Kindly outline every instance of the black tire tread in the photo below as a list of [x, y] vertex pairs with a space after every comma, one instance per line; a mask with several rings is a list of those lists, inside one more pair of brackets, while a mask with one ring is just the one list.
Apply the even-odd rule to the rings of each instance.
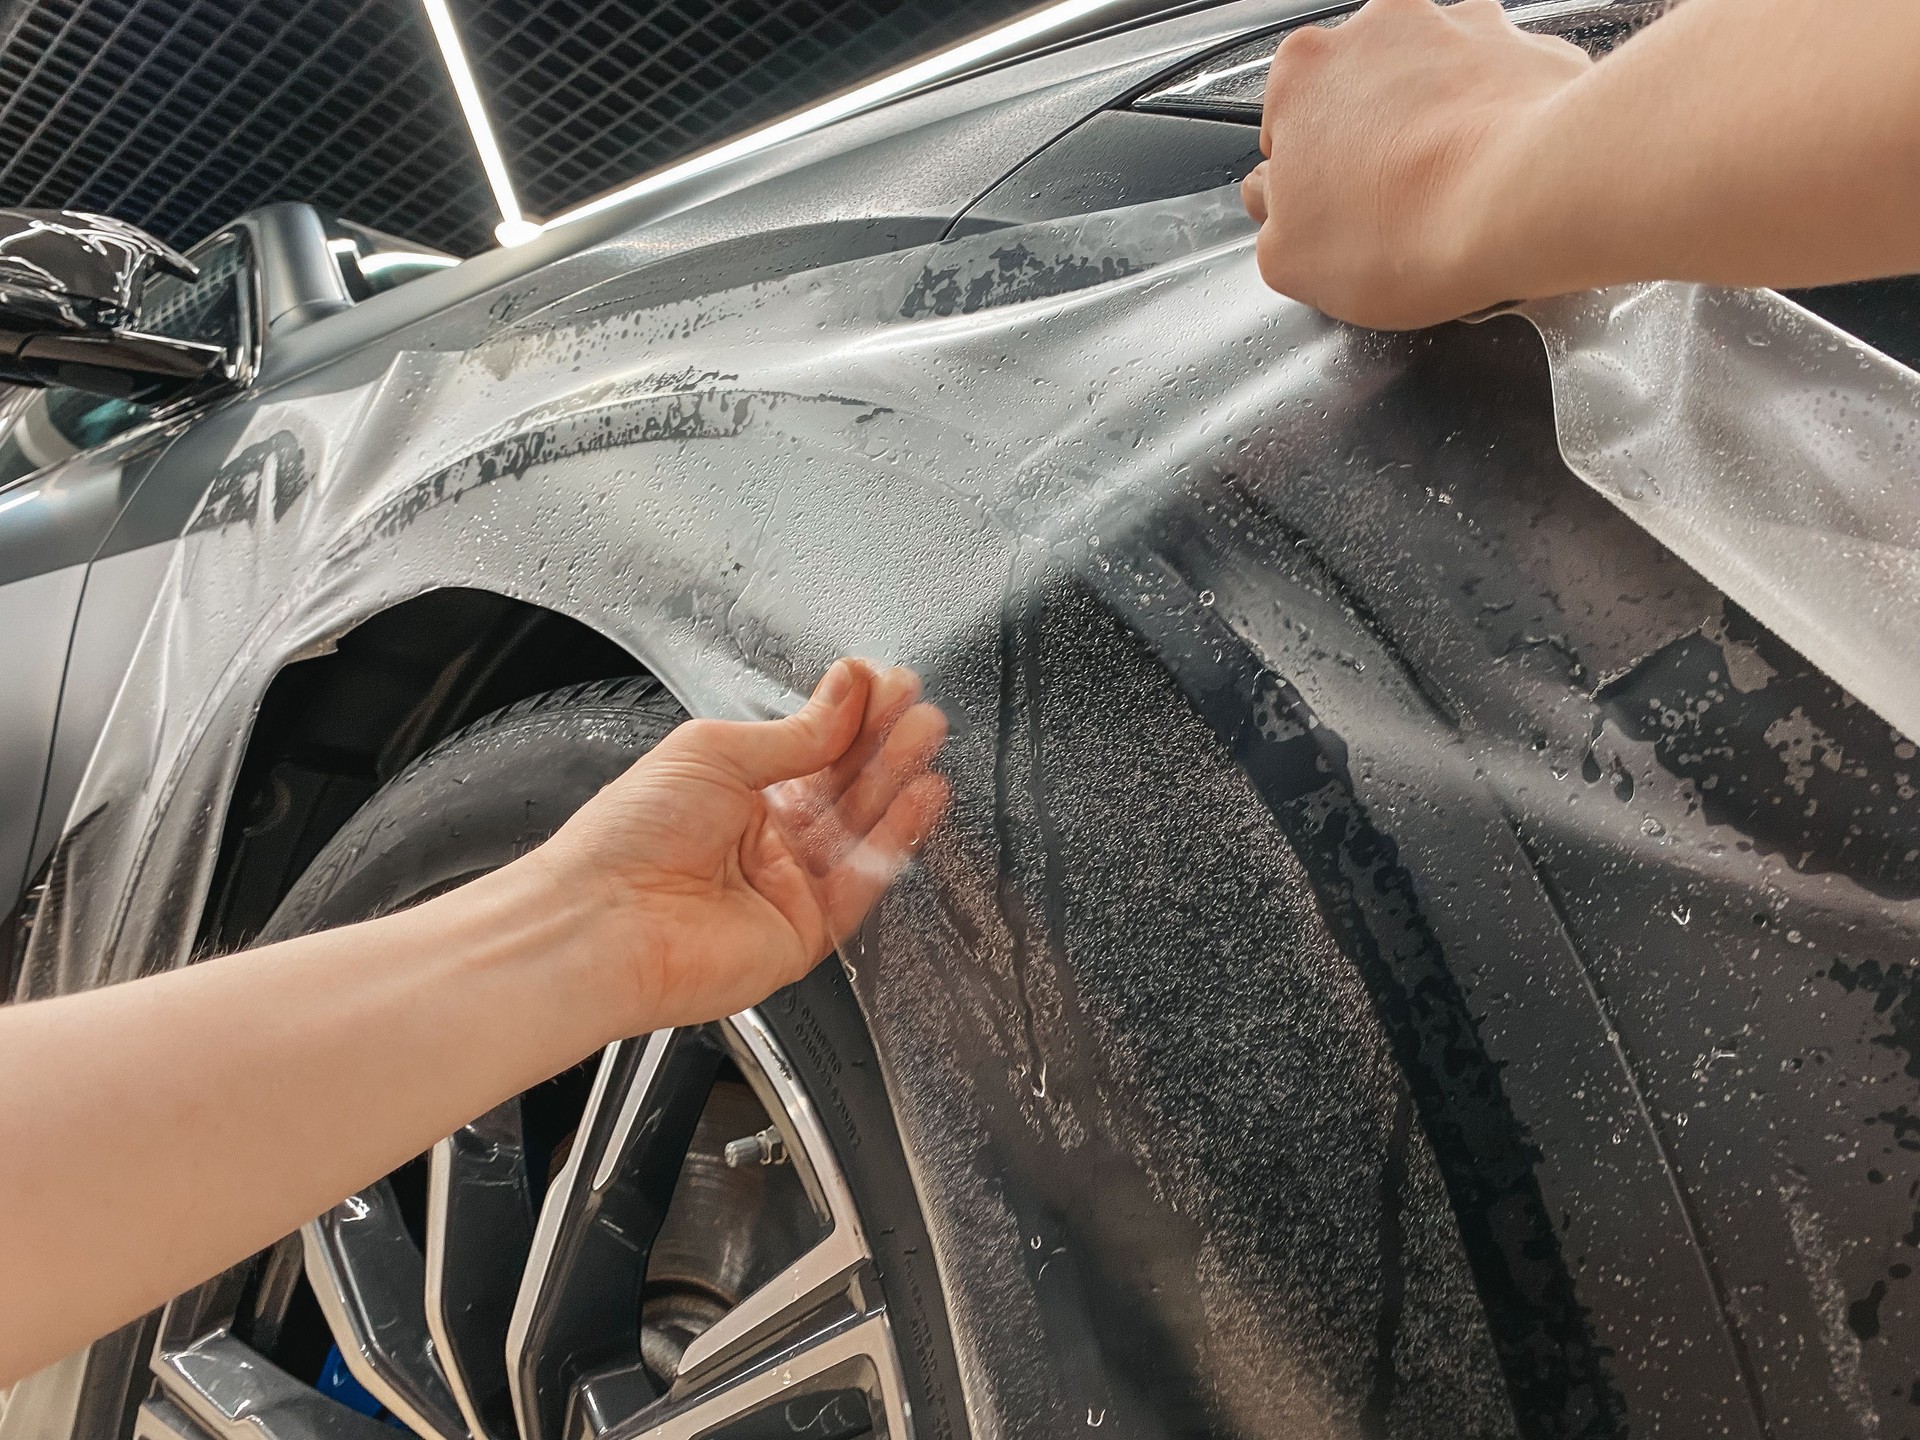
[[686, 712], [659, 681], [650, 676], [625, 676], [577, 683], [524, 698], [480, 717], [431, 746], [407, 766], [400, 774], [420, 767], [446, 751], [462, 746], [472, 738], [553, 711], [576, 713], [591, 709], [613, 712], [649, 711], [677, 722], [686, 718]]

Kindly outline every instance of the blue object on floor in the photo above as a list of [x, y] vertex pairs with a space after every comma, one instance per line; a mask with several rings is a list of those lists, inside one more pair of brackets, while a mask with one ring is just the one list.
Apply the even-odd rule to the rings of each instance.
[[404, 1429], [402, 1422], [385, 1410], [381, 1402], [361, 1385], [347, 1367], [338, 1344], [330, 1349], [315, 1386], [321, 1394], [361, 1414], [384, 1421], [395, 1429]]

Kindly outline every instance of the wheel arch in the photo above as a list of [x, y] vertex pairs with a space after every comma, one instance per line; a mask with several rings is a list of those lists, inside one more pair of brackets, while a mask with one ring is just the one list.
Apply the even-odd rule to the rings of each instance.
[[328, 654], [284, 664], [263, 693], [232, 790], [195, 950], [215, 954], [248, 944], [320, 848], [380, 786], [428, 748], [482, 715], [518, 700], [569, 684], [648, 673], [626, 649], [576, 618], [484, 589], [445, 588], [424, 592], [370, 616], [339, 637]]

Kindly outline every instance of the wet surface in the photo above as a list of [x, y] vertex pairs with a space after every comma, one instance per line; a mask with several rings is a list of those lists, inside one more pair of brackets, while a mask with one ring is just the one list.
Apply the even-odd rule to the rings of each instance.
[[188, 524], [189, 535], [256, 520], [263, 489], [271, 496], [272, 519], [281, 520], [305, 491], [307, 483], [305, 456], [295, 435], [283, 430], [240, 452], [214, 475], [196, 515]]
[[251, 710], [276, 670], [406, 596], [454, 584], [494, 590], [570, 614], [630, 648], [697, 713], [770, 713], [843, 649], [916, 665], [953, 719], [954, 816], [848, 957], [922, 1187], [978, 1432], [1003, 1435], [1808, 1435], [1916, 1433], [1920, 1173], [1909, 744], [1563, 463], [1540, 340], [1517, 320], [1393, 337], [1350, 332], [1261, 290], [1230, 193], [968, 238], [623, 311], [609, 298], [522, 329], [486, 296], [445, 323], [490, 335], [467, 351], [413, 345], [259, 406], [182, 548], [164, 603], [166, 644], [144, 650], [86, 785], [29, 966], [40, 992], [161, 968], [184, 958]]

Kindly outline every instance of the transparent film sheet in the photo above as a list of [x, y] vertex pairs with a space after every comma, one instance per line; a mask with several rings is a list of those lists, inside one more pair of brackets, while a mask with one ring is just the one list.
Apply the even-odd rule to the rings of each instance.
[[1774, 292], [1664, 283], [1581, 294], [1522, 306], [1549, 349], [1558, 437], [1568, 465], [1726, 594], [1907, 736], [1920, 729], [1920, 376]]
[[[242, 410], [210, 461], [216, 478], [172, 546], [157, 606], [71, 811], [27, 961], [26, 993], [71, 991], [188, 962], [253, 718], [276, 675], [398, 604], [438, 588], [473, 587], [555, 610], [616, 641], [695, 714], [757, 716], [787, 710], [840, 652], [913, 665], [954, 719], [952, 816], [848, 958], [918, 1176], [980, 1434], [1157, 1433], [1066, 1373], [1032, 1335], [1085, 1334], [1150, 1302], [1047, 1298], [1062, 1276], [1000, 1179], [1045, 1186], [1097, 1168], [1101, 1196], [1173, 1277], [1151, 1304], [1191, 1296], [1216, 1433], [1356, 1434], [1378, 1341], [1375, 1221], [1351, 1197], [1380, 1193], [1392, 1142], [1419, 1260], [1390, 1434], [1511, 1434], [1499, 1377], [1566, 1369], [1571, 1394], [1604, 1391], [1605, 1372], [1658, 1377], [1669, 1337], [1644, 1323], [1642, 1279], [1699, 1290], [1659, 1157], [1550, 904], [1534, 893], [1508, 817], [1588, 827], [1608, 886], [1661, 874], [1672, 848], [1742, 886], [1791, 884], [1767, 855], [1721, 842], [1681, 790], [1642, 783], [1629, 806], [1586, 778], [1604, 677], [1686, 642], [1721, 606], [1690, 564], [1905, 731], [1920, 727], [1898, 629], [1920, 595], [1908, 558], [1914, 378], [1777, 300], [1664, 287], [1531, 308], [1551, 356], [1560, 449], [1617, 515], [1556, 459], [1537, 347], [1517, 326], [1387, 337], [1343, 326], [1266, 290], [1254, 269], [1251, 228], [1232, 189], [889, 253], [662, 304], [648, 288], [672, 237], [615, 240], [553, 267], [537, 304], [491, 296]], [[1392, 954], [1488, 981], [1415, 1039], [1486, 1061], [1441, 1101], [1468, 1107], [1447, 1134], [1509, 1136], [1508, 1170], [1427, 1143], [1359, 965], [1323, 919], [1331, 892], [1367, 925], [1428, 924]], [[1514, 1245], [1615, 1253], [1627, 1286], [1590, 1286], [1497, 1342], [1485, 1333], [1453, 1228], [1461, 1196], [1489, 1169], [1518, 1177], [1484, 1207], [1505, 1216], [1542, 1176]], [[1480, 426], [1471, 456], [1443, 455], [1459, 410], [1487, 402], [1497, 361], [1529, 408]], [[1245, 760], [1299, 754], [1288, 833]], [[1532, 568], [1530, 494], [1546, 489], [1573, 539]], [[1696, 946], [1715, 922], [1704, 905], [1620, 954], [1654, 954], [1667, 931]], [[1368, 842], [1314, 851], [1331, 814]], [[1745, 900], [1729, 906], [1739, 955], [1756, 952]], [[1715, 1334], [1710, 1295], [1685, 1333]]]

